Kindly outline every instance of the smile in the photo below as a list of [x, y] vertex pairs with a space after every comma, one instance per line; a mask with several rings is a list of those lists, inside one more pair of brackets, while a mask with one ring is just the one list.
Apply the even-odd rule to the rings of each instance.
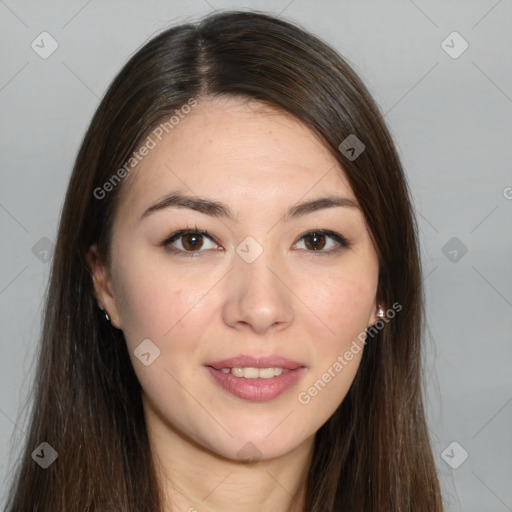
[[259, 368], [247, 367], [235, 367], [231, 368], [227, 367], [219, 369], [224, 373], [232, 373], [235, 377], [251, 379], [261, 378], [264, 379], [269, 379], [280, 375], [289, 371], [288, 369], [284, 369], [280, 367]]
[[261, 368], [245, 367], [226, 367], [219, 369], [209, 366], [204, 366], [212, 377], [214, 382], [224, 390], [240, 399], [257, 402], [268, 401], [276, 398], [290, 389], [303, 377], [307, 369], [303, 367], [292, 369], [285, 369], [278, 367]]

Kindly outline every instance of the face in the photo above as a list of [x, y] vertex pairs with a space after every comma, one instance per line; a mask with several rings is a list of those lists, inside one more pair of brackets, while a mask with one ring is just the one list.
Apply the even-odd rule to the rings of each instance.
[[[308, 128], [290, 116], [252, 101], [225, 98], [203, 101], [166, 134], [133, 171], [114, 219], [110, 269], [91, 256], [97, 299], [107, 310], [114, 326], [123, 331], [137, 377], [142, 385], [145, 413], [151, 422], [200, 447], [230, 459], [239, 459], [251, 450], [261, 458], [277, 458], [304, 444], [326, 422], [346, 396], [363, 355], [357, 337], [376, 321], [376, 296], [379, 262], [362, 213], [339, 164]], [[197, 206], [200, 211], [163, 199], [174, 194], [223, 204]], [[345, 198], [339, 206], [293, 209], [299, 204], [327, 197]]]

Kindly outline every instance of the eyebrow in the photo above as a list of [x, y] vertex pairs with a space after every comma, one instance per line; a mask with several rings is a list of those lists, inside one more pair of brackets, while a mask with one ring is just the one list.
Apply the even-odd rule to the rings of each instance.
[[[202, 197], [185, 195], [179, 192], [174, 192], [166, 196], [150, 207], [143, 213], [139, 220], [140, 221], [154, 213], [169, 208], [184, 208], [199, 212], [217, 218], [223, 218], [235, 220], [235, 216], [232, 210], [224, 203]], [[359, 207], [355, 201], [349, 198], [335, 195], [327, 196], [300, 203], [293, 206], [287, 211], [284, 217], [284, 222], [288, 222], [292, 220], [323, 209], [338, 207], [343, 207], [359, 209]]]

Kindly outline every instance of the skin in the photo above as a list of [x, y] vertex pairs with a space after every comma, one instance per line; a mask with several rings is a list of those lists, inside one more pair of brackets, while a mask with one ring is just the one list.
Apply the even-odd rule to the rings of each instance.
[[[357, 201], [338, 162], [307, 127], [289, 115], [256, 102], [226, 97], [203, 100], [137, 165], [123, 191], [113, 227], [111, 267], [104, 265], [93, 246], [88, 254], [98, 301], [107, 311], [114, 326], [123, 331], [137, 376], [142, 385], [144, 409], [152, 451], [166, 491], [168, 510], [190, 511], [289, 512], [303, 510], [305, 479], [311, 460], [315, 434], [334, 412], [349, 390], [363, 354], [359, 352], [306, 406], [298, 401], [298, 393], [308, 390], [366, 328], [376, 322], [379, 262], [362, 213], [358, 208], [337, 207], [320, 210], [284, 223], [284, 212], [297, 203], [335, 193]], [[273, 400], [259, 403], [234, 397], [216, 384], [204, 367], [206, 363], [242, 354], [284, 356], [306, 365], [307, 372], [295, 386]], [[235, 220], [214, 218], [188, 209], [174, 207], [161, 210], [139, 220], [145, 210], [176, 189], [225, 203], [237, 214]], [[195, 258], [171, 253], [158, 243], [177, 230], [196, 227], [209, 233], [196, 248], [183, 236], [172, 243], [175, 248], [194, 252]], [[305, 232], [322, 229], [335, 231], [352, 242], [346, 249], [329, 237], [321, 238], [322, 249], [315, 251]], [[263, 253], [252, 263], [245, 262], [235, 250], [250, 235], [263, 247]], [[145, 367], [133, 352], [144, 339], [150, 339], [160, 349], [160, 356]], [[237, 452], [249, 442], [256, 447], [252, 462], [241, 461]]]

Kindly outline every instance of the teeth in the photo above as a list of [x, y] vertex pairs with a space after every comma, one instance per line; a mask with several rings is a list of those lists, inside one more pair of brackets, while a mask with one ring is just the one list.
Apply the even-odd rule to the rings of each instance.
[[227, 374], [231, 372], [235, 376], [241, 378], [255, 379], [258, 378], [269, 379], [282, 374], [282, 373], [286, 373], [290, 370], [278, 367], [264, 368], [255, 368], [249, 367], [245, 368], [237, 367], [232, 368], [221, 368], [220, 371]]

